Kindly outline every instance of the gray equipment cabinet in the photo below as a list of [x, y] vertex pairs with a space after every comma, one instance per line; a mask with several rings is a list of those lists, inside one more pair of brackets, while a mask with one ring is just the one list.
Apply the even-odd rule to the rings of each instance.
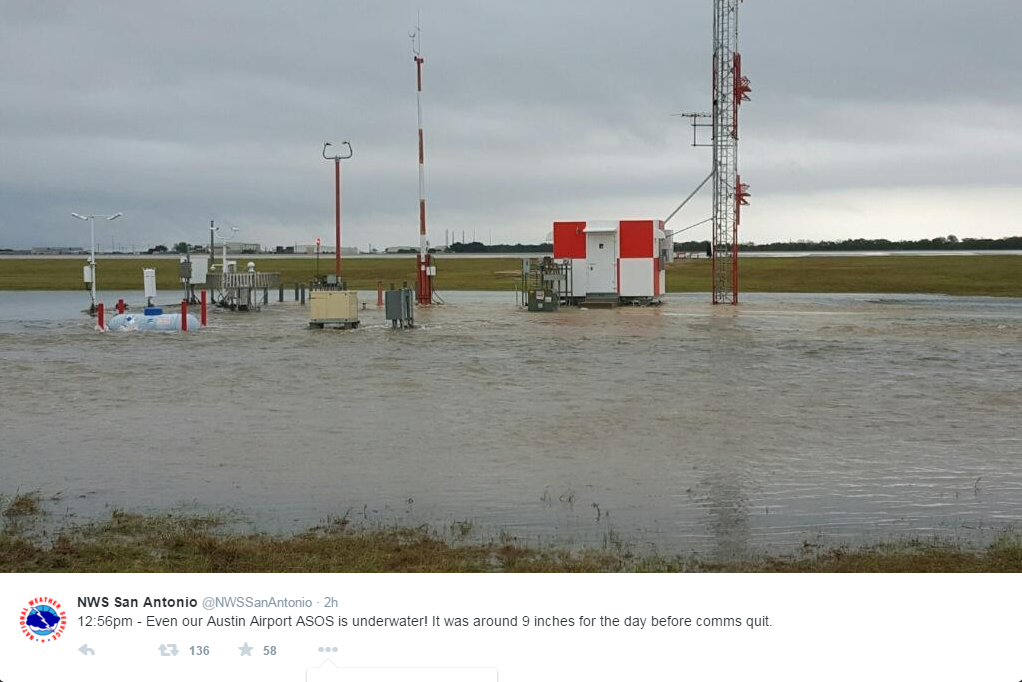
[[559, 296], [551, 289], [531, 289], [527, 291], [527, 310], [534, 312], [551, 312], [556, 311], [559, 307]]
[[385, 290], [385, 311], [386, 319], [392, 322], [393, 328], [410, 328], [414, 326], [414, 292], [411, 288], [393, 289]]

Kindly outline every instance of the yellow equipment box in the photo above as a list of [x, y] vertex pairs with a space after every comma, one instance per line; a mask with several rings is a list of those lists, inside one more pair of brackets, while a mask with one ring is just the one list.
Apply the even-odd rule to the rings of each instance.
[[312, 290], [310, 294], [310, 327], [322, 328], [326, 325], [337, 326], [348, 328], [357, 328], [359, 324], [357, 292], [348, 290]]

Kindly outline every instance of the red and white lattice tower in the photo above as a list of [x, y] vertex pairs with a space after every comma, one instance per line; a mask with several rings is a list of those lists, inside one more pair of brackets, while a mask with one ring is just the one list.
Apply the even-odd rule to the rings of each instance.
[[742, 75], [741, 57], [738, 51], [738, 10], [741, 0], [715, 0], [714, 20], [713, 95], [712, 123], [714, 164], [713, 189], [713, 227], [712, 256], [713, 304], [736, 304], [738, 300], [738, 231], [740, 220], [741, 206], [747, 205], [748, 186], [742, 183], [738, 170], [739, 110], [741, 102], [749, 100], [748, 94], [751, 90], [749, 80]]
[[431, 305], [433, 298], [433, 275], [435, 271], [428, 249], [426, 226], [425, 180], [424, 171], [424, 142], [422, 108], [422, 67], [425, 59], [421, 56], [421, 28], [417, 20], [415, 33], [411, 33], [413, 56], [416, 65], [417, 77], [417, 92], [419, 183], [419, 252], [417, 256], [417, 301], [419, 305]]

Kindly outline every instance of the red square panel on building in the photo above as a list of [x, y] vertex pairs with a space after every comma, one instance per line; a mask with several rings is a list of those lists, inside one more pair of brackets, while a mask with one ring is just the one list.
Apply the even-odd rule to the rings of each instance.
[[654, 221], [620, 221], [620, 258], [647, 258], [654, 257]]
[[584, 259], [586, 255], [586, 239], [585, 230], [586, 222], [554, 222], [553, 229], [554, 259]]

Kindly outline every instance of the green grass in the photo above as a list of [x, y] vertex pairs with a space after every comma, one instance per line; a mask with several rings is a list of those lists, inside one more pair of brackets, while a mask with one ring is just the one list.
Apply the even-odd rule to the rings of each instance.
[[803, 552], [795, 556], [726, 562], [678, 558], [634, 556], [624, 551], [579, 551], [531, 549], [511, 542], [453, 543], [428, 530], [397, 528], [353, 531], [344, 519], [291, 536], [243, 535], [225, 533], [218, 518], [173, 515], [145, 516], [117, 511], [108, 519], [61, 532], [47, 544], [9, 528], [0, 533], [0, 572], [656, 572], [675, 571], [728, 572], [1022, 572], [1022, 542], [1008, 536], [975, 553], [942, 544], [914, 543], [866, 548]]
[[[1022, 297], [1022, 256], [989, 256], [931, 256], [750, 258], [741, 260], [741, 290], [747, 292], [840, 293], [917, 293]], [[0, 263], [0, 290], [66, 290], [81, 289], [83, 259], [1, 258]], [[519, 258], [495, 258], [475, 259], [439, 257], [437, 284], [438, 290], [491, 290], [510, 291], [518, 280], [521, 263]], [[134, 258], [98, 259], [97, 268], [99, 289], [141, 290], [143, 267], [156, 267], [159, 287], [166, 292], [177, 290], [177, 263], [173, 259]], [[407, 282], [414, 285], [415, 271], [414, 258], [382, 259], [348, 259], [343, 262], [343, 275], [351, 289], [375, 290], [378, 281], [387, 286]], [[668, 270], [668, 292], [707, 292], [710, 284], [710, 261], [701, 259], [674, 263]], [[260, 270], [282, 273], [284, 283], [308, 281], [316, 272], [315, 258], [263, 259], [238, 256], [239, 264], [252, 259]], [[333, 261], [325, 257], [320, 264], [322, 274], [332, 270]]]
[[[749, 258], [740, 260], [740, 290], [747, 292], [839, 293], [908, 293], [1022, 297], [1022, 256], [863, 256], [849, 257]], [[710, 262], [705, 260], [674, 263], [668, 274], [668, 291], [704, 291], [710, 279]]]
[[[84, 290], [81, 271], [86, 260], [34, 258], [1, 258], [0, 263], [0, 290]], [[510, 290], [518, 278], [522, 262], [516, 258], [496, 258], [492, 259], [448, 259], [439, 262], [441, 288], [448, 290]], [[97, 259], [97, 285], [102, 290], [141, 290], [143, 268], [157, 268], [157, 287], [167, 292], [179, 289], [178, 264], [174, 259], [134, 258]], [[376, 290], [378, 282], [400, 286], [406, 281], [414, 287], [416, 273], [414, 257], [407, 258], [351, 259], [344, 261], [342, 275], [351, 289]], [[316, 275], [316, 260], [311, 258], [265, 259], [238, 255], [235, 259], [242, 265], [252, 260], [260, 271], [281, 272], [284, 284], [310, 281]], [[333, 273], [333, 259], [323, 258], [320, 263], [320, 274]]]

